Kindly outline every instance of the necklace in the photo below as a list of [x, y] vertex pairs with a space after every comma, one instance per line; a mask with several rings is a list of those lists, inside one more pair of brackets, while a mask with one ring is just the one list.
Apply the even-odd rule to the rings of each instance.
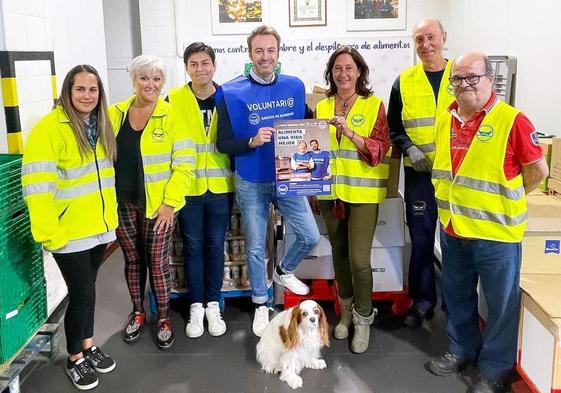
[[347, 98], [346, 99], [337, 93], [336, 92], [336, 96], [343, 100], [343, 110], [341, 113], [341, 117], [345, 117], [347, 113], [348, 106], [348, 102], [358, 93], [354, 92], [352, 95]]

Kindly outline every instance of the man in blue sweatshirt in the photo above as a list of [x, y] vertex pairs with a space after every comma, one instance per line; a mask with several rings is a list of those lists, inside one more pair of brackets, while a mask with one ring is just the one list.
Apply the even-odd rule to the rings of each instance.
[[265, 257], [265, 245], [270, 203], [276, 206], [296, 235], [295, 245], [286, 252], [283, 259], [274, 270], [273, 281], [300, 295], [305, 295], [310, 292], [308, 286], [296, 278], [293, 272], [301, 261], [319, 241], [319, 232], [306, 197], [276, 197], [273, 137], [275, 120], [304, 119], [309, 111], [305, 103], [305, 90], [302, 81], [295, 77], [275, 74], [274, 70], [278, 62], [280, 38], [276, 30], [269, 26], [259, 26], [247, 37], [248, 48], [253, 67], [248, 76], [241, 76], [221, 86], [216, 93], [218, 124], [217, 149], [221, 152], [231, 155], [235, 166], [236, 198], [241, 211], [246, 237], [247, 261], [252, 289], [252, 300], [256, 308], [252, 327], [255, 335], [260, 336], [269, 323], [269, 311], [266, 305], [268, 298], [267, 290], [268, 284]]

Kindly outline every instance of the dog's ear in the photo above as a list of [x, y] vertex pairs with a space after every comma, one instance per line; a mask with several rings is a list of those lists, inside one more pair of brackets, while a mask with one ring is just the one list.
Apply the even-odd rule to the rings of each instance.
[[319, 320], [320, 333], [322, 341], [322, 342], [325, 346], [329, 346], [329, 336], [327, 319], [323, 309], [318, 303], [317, 305], [320, 313]]
[[280, 333], [281, 339], [286, 348], [290, 349], [298, 345], [300, 341], [298, 330], [298, 326], [301, 321], [301, 310], [298, 305], [292, 309], [290, 322], [287, 330], [282, 325], [280, 328]]

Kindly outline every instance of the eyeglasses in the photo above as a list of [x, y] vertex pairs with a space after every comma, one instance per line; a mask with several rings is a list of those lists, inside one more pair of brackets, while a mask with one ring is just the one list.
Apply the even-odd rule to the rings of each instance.
[[481, 75], [470, 75], [463, 77], [457, 76], [453, 76], [449, 78], [449, 81], [452, 86], [459, 86], [461, 85], [463, 80], [465, 80], [468, 85], [475, 85], [479, 83], [481, 77], [488, 76], [485, 74]]

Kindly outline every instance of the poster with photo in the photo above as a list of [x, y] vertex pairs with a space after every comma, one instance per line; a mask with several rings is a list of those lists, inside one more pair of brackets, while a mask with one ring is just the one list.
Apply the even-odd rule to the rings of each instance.
[[276, 196], [298, 196], [327, 195], [331, 194], [331, 186], [332, 182], [330, 168], [330, 144], [329, 129], [327, 119], [306, 119], [302, 120], [284, 120], [274, 122], [275, 136], [274, 140], [275, 146]]

